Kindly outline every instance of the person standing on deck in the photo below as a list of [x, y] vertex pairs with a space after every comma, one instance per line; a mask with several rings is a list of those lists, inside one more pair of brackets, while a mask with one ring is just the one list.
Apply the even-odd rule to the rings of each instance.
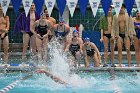
[[[81, 60], [81, 56], [83, 53], [83, 47], [82, 49], [83, 45], [83, 41], [79, 36], [79, 34], [77, 30], [74, 30], [72, 34], [73, 34], [73, 37], [69, 39], [67, 44], [66, 47], [65, 52], [68, 52], [69, 51], [72, 55], [78, 62], [78, 66], [80, 66], [80, 60], [81, 62], [80, 58]], [[77, 64], [77, 63], [75, 63], [74, 65], [76, 68]]]
[[138, 10], [136, 13], [136, 17], [134, 19], [134, 23], [135, 31], [136, 35], [134, 35], [134, 42], [135, 52], [135, 56], [137, 67], [139, 67], [140, 61], [140, 13]]
[[[8, 16], [4, 16], [1, 5], [0, 6], [0, 38], [1, 38], [3, 45], [2, 43], [4, 50], [4, 61], [6, 65], [8, 62], [8, 56], [9, 42], [8, 33], [10, 24], [9, 19], [9, 17]], [[1, 43], [0, 45], [1, 47]]]
[[46, 19], [46, 14], [44, 13], [42, 13], [40, 19], [34, 22], [36, 23], [33, 24], [33, 28], [32, 26], [31, 31], [35, 36], [38, 53], [38, 60], [41, 64], [42, 61], [42, 65], [46, 64], [47, 60], [47, 49], [48, 39], [48, 35], [50, 31], [51, 24], [49, 20]]
[[114, 40], [111, 35], [112, 29], [112, 25], [113, 17], [112, 12], [113, 6], [111, 5], [109, 9], [108, 14], [107, 16], [102, 16], [100, 22], [101, 36], [100, 41], [103, 42], [104, 46], [104, 62], [105, 62], [103, 66], [104, 67], [109, 66], [107, 65], [108, 55], [108, 43], [110, 43], [110, 49], [111, 51], [110, 56], [110, 60], [112, 65], [110, 66], [115, 67], [114, 62]]
[[63, 45], [64, 48], [63, 48], [65, 51], [67, 40], [67, 35], [69, 34], [70, 30], [70, 29], [69, 25], [65, 24], [65, 20], [62, 18], [60, 18], [59, 21], [59, 23], [54, 25], [53, 29], [54, 28], [55, 37], [58, 39], [58, 42]]
[[125, 48], [127, 53], [128, 67], [132, 66], [131, 65], [131, 59], [130, 44], [130, 39], [134, 38], [133, 37], [134, 31], [135, 33], [134, 28], [134, 24], [131, 16], [130, 18], [129, 16], [126, 12], [125, 14], [125, 9], [126, 7], [123, 3], [122, 6], [120, 10], [120, 12], [118, 16], [116, 15], [113, 16], [112, 29], [113, 30], [111, 35], [112, 35], [113, 38], [116, 38], [118, 50], [118, 55], [119, 67], [123, 66], [121, 65], [122, 63], [122, 48], [123, 44], [125, 44]]
[[52, 41], [54, 36], [54, 31], [53, 27], [56, 23], [56, 21], [53, 17], [49, 17], [48, 11], [45, 7], [44, 12], [46, 15], [46, 19], [50, 21], [51, 23], [50, 34], [49, 32], [48, 39], [50, 41]]
[[97, 47], [94, 43], [90, 42], [90, 38], [86, 37], [88, 38], [83, 39], [85, 40], [85, 43], [83, 45], [83, 51], [85, 58], [85, 66], [86, 68], [89, 67], [90, 62], [90, 58], [92, 58], [94, 61], [94, 67], [98, 67], [101, 65], [99, 64], [101, 60], [99, 51]]
[[26, 58], [27, 60], [26, 55], [26, 54], [29, 42], [30, 40], [31, 44], [31, 47], [30, 47], [32, 50], [32, 56], [34, 61], [36, 58], [36, 48], [35, 37], [31, 31], [31, 27], [32, 27], [35, 21], [39, 19], [39, 17], [36, 12], [35, 10], [35, 6], [34, 3], [32, 3], [29, 13], [27, 17], [26, 16], [25, 12], [22, 12], [18, 18], [17, 19], [15, 23], [15, 25], [14, 32], [16, 33], [20, 31], [23, 33], [23, 48], [22, 57], [22, 61], [23, 63], [26, 62]]

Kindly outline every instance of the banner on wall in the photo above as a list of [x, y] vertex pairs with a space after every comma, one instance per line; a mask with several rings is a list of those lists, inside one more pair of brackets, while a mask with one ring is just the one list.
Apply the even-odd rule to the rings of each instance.
[[17, 16], [20, 5], [22, 0], [11, 0], [13, 7], [14, 11], [16, 15]]
[[33, 1], [35, 5], [37, 14], [40, 15], [41, 12], [44, 4], [44, 0], [33, 0]]
[[110, 0], [101, 0], [102, 6], [103, 9], [106, 16], [108, 15], [108, 11], [110, 7], [112, 1]]
[[140, 13], [140, 0], [135, 0], [137, 7], [137, 8]]
[[88, 0], [78, 0], [80, 10], [82, 14], [83, 17], [85, 14], [88, 3]]
[[67, 0], [67, 4], [71, 15], [72, 18], [77, 4], [78, 2], [78, 0]]
[[94, 16], [95, 17], [100, 3], [100, 0], [89, 0], [90, 5]]
[[28, 15], [30, 8], [32, 4], [33, 0], [22, 0], [23, 6], [25, 11], [26, 17]]
[[66, 4], [66, 0], [56, 0], [58, 9], [61, 17], [62, 17]]
[[118, 17], [122, 4], [123, 4], [123, 0], [112, 0], [112, 4], [113, 3], [116, 14]]
[[45, 0], [45, 4], [48, 11], [49, 17], [51, 16], [52, 11], [55, 4], [56, 0]]
[[11, 0], [1, 0], [1, 5], [4, 15], [5, 16], [8, 8]]
[[130, 17], [131, 13], [135, 0], [124, 0], [124, 3], [126, 7], [128, 15], [129, 15]]

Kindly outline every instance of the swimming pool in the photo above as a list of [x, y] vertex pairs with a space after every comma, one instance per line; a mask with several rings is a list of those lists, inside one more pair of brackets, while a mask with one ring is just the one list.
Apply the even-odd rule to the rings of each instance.
[[[134, 69], [130, 67], [131, 70], [125, 70], [127, 71], [119, 70], [115, 70], [117, 69], [111, 70], [105, 70], [99, 71], [92, 69], [94, 70], [88, 70], [90, 69], [84, 70], [75, 70], [75, 72], [71, 72], [71, 68], [69, 63], [72, 61], [58, 49], [56, 48], [57, 46], [54, 48], [52, 48], [50, 52], [53, 57], [50, 60], [50, 64], [48, 65], [48, 69], [54, 74], [58, 76], [62, 79], [66, 81], [69, 84], [65, 85], [59, 84], [55, 82], [49, 77], [48, 77], [44, 74], [37, 74], [33, 73], [32, 76], [30, 73], [28, 78], [24, 80], [20, 80], [25, 76], [28, 76], [28, 73], [31, 71], [24, 73], [15, 71], [12, 73], [8, 73], [3, 69], [2, 73], [0, 75], [0, 89], [2, 89], [6, 86], [16, 81], [21, 81], [17, 83], [8, 93], [55, 93], [140, 93], [139, 86], [140, 88], [140, 72], [135, 71]], [[21, 63], [20, 58], [22, 57], [18, 58], [17, 57], [14, 59], [12, 59], [11, 58], [10, 63]], [[29, 63], [32, 61], [29, 56]], [[102, 69], [102, 67], [98, 68], [96, 69]], [[16, 66], [19, 67], [20, 69], [20, 66]], [[126, 62], [126, 61], [127, 60], [123, 61]], [[133, 61], [132, 61], [133, 63], [135, 62]], [[91, 69], [93, 68], [92, 66]]]
[[[49, 93], [140, 93], [140, 88], [139, 90], [140, 84], [140, 72], [132, 71], [134, 72], [126, 72], [120, 71], [115, 72], [115, 79], [113, 80], [110, 79], [111, 76], [109, 72], [105, 71], [103, 72], [99, 72], [78, 72], [78, 74], [74, 74], [69, 80], [71, 83], [71, 85], [65, 86], [57, 83], [52, 80], [44, 74], [35, 74], [27, 79], [20, 82], [12, 89], [7, 93], [11, 93]], [[0, 76], [0, 89], [1, 89], [12, 82], [18, 80], [22, 77], [28, 74], [24, 73], [9, 73], [5, 74], [1, 73]]]

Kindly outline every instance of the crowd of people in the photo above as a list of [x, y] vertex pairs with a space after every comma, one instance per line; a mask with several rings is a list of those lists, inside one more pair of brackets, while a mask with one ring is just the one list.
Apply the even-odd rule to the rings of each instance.
[[[67, 37], [70, 32], [70, 26], [66, 24], [64, 19], [62, 18], [59, 19], [59, 23], [56, 23], [56, 21], [53, 17], [49, 17], [49, 15], [47, 9], [44, 9], [40, 15], [37, 14], [35, 10], [35, 6], [36, 5], [32, 4], [27, 18], [25, 12], [22, 12], [16, 20], [15, 22], [14, 33], [21, 32], [23, 33], [23, 45], [22, 60], [23, 64], [27, 59], [26, 55], [29, 42], [32, 50], [32, 54], [33, 60], [37, 60], [38, 58], [38, 62], [43, 63], [47, 63], [48, 60], [47, 55], [49, 54], [47, 51], [48, 42], [52, 42], [55, 38], [57, 38], [59, 43], [63, 46], [63, 51], [66, 52], [70, 52], [71, 54], [78, 63], [78, 66], [80, 66], [80, 62], [79, 62], [81, 57], [84, 56], [85, 62], [85, 67], [90, 67], [90, 59], [94, 59], [94, 67], [99, 67], [102, 63], [101, 56], [100, 58], [100, 53], [97, 47], [94, 43], [89, 40], [91, 39], [87, 37], [83, 39], [79, 37], [79, 32], [75, 29], [73, 30], [71, 38], [67, 38]], [[115, 67], [117, 67], [114, 63], [114, 52], [115, 42], [117, 43], [118, 51], [118, 61], [119, 65], [118, 66], [121, 67], [122, 65], [122, 47], [124, 43], [127, 54], [128, 65], [130, 68], [131, 64], [131, 53], [130, 49], [131, 41], [135, 40], [134, 41], [134, 43], [136, 54], [135, 53], [137, 67], [138, 65], [139, 67], [140, 59], [140, 12], [136, 11], [136, 17], [133, 18], [126, 13], [125, 10], [125, 5], [123, 4], [120, 10], [120, 11], [119, 15], [113, 15], [112, 11], [113, 7], [112, 4], [110, 7], [107, 16], [101, 16], [100, 20], [100, 24], [101, 36], [100, 41], [103, 42], [104, 46], [104, 62], [103, 67], [107, 67], [108, 65], [108, 44], [110, 47], [110, 61], [112, 65], [110, 66]], [[7, 65], [8, 61], [8, 53], [9, 43], [8, 34], [10, 22], [9, 21], [9, 17], [3, 15], [2, 7], [0, 5], [0, 37], [3, 44], [4, 52], [4, 61]]]

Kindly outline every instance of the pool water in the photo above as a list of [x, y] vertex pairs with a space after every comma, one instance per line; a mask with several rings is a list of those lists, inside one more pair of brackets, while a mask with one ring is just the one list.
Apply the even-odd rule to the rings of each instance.
[[[55, 82], [48, 77], [43, 74], [33, 74], [33, 76], [23, 81], [18, 83], [13, 89], [8, 92], [9, 93], [48, 93], [140, 93], [140, 73], [138, 72], [115, 72], [115, 79], [113, 80], [110, 79], [111, 76], [109, 72], [105, 71], [106, 72], [101, 72], [97, 71], [99, 72], [80, 72], [73, 77], [68, 81], [72, 81], [71, 86], [70, 84], [67, 86], [59, 84]], [[0, 76], [0, 89], [1, 89], [12, 82], [18, 80], [22, 77], [26, 75], [26, 73], [9, 73], [5, 74], [1, 73]]]
[[[100, 71], [84, 72], [71, 72], [72, 67], [71, 69], [70, 63], [74, 62], [67, 56], [62, 53], [62, 50], [58, 49], [56, 44], [55, 42], [51, 48], [50, 52], [52, 57], [50, 59], [50, 64], [48, 65], [48, 69], [54, 74], [62, 79], [68, 83], [67, 85], [58, 84], [58, 83], [53, 81], [52, 79], [48, 77], [44, 74], [35, 74], [35, 73], [30, 77], [25, 80], [23, 80], [17, 84], [14, 88], [9, 91], [8, 93], [140, 93], [140, 89], [139, 91], [140, 85], [140, 73], [135, 71], [127, 72], [114, 71], [116, 72], [113, 75], [113, 77], [109, 71], [104, 71], [98, 72]], [[14, 72], [15, 73], [6, 73], [6, 72], [0, 74], [0, 89], [2, 89], [6, 86], [10, 84], [15, 81], [19, 80], [23, 77], [27, 75], [28, 77], [28, 73]], [[11, 59], [10, 62], [11, 63], [21, 63], [21, 62], [17, 61], [21, 59], [17, 58], [16, 59], [16, 60]], [[30, 56], [29, 61], [30, 64], [32, 61]]]

